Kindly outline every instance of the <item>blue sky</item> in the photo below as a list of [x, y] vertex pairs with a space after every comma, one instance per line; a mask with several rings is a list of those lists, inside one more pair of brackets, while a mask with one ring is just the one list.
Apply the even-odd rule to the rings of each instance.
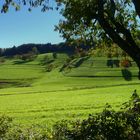
[[16, 12], [13, 9], [9, 10], [9, 12], [5, 14], [0, 14], [0, 48], [13, 47], [14, 45], [17, 46], [22, 44], [31, 43], [52, 43], [54, 44], [57, 43], [65, 41], [60, 37], [59, 33], [54, 31], [54, 25], [58, 24], [59, 21], [61, 17], [58, 11], [51, 11], [43, 13], [39, 8], [33, 9], [32, 12], [28, 12], [23, 6], [22, 9], [20, 11]]

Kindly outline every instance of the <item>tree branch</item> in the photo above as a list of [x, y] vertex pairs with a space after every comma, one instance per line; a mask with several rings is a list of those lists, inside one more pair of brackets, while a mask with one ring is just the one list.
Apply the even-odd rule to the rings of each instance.
[[[118, 44], [120, 47], [122, 49], [132, 57], [136, 62], [137, 60], [137, 58], [140, 57], [140, 56], [135, 55], [139, 52], [140, 52], [140, 50], [137, 45], [133, 45], [135, 46], [131, 45], [134, 43], [135, 44], [133, 41], [132, 44], [130, 42], [129, 44], [127, 40], [125, 40], [119, 36], [118, 32], [115, 31], [113, 27], [109, 24], [108, 19], [107, 21], [104, 17], [104, 5], [102, 0], [98, 0], [98, 19], [99, 23], [104, 30], [116, 44]], [[116, 25], [121, 32], [126, 32], [125, 34], [127, 33], [129, 34], [125, 37], [128, 37], [129, 40], [129, 38], [132, 39], [131, 36], [130, 32], [128, 32], [129, 31], [121, 26], [118, 25], [120, 24], [116, 24]]]
[[125, 37], [127, 42], [131, 44], [131, 46], [136, 46], [137, 45], [134, 40], [132, 36], [130, 31], [124, 27], [121, 23], [117, 22], [115, 19], [111, 18], [111, 22], [115, 25], [117, 33], [122, 33]]

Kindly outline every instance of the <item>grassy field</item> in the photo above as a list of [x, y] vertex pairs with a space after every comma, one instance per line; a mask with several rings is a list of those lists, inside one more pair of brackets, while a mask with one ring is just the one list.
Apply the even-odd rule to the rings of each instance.
[[[130, 97], [135, 88], [139, 94], [140, 92], [140, 83], [136, 76], [138, 70], [134, 63], [132, 67], [128, 69], [132, 74], [132, 80], [124, 80], [121, 70], [123, 68], [108, 68], [106, 65], [106, 58], [90, 58], [83, 63], [80, 67], [70, 69], [69, 71], [63, 72], [58, 72], [66, 60], [67, 56], [64, 54], [59, 54], [57, 59], [51, 63], [56, 67], [50, 72], [46, 72], [47, 65], [40, 64], [46, 55], [45, 53], [44, 55], [40, 55], [33, 61], [25, 63], [21, 63], [21, 60], [13, 59], [7, 59], [6, 62], [0, 65], [0, 113], [13, 117], [14, 123], [19, 124], [29, 125], [34, 124], [44, 125], [50, 127], [57, 121], [64, 119], [81, 119], [87, 117], [91, 113], [96, 113], [102, 111], [105, 104], [107, 103], [111, 104], [113, 108], [117, 110], [123, 102], [127, 101]], [[46, 54], [51, 58], [53, 54]], [[92, 64], [92, 59], [93, 61], [93, 67]]]

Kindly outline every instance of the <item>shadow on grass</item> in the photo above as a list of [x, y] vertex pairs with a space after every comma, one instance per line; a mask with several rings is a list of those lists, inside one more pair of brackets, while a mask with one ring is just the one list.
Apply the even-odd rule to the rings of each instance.
[[[86, 75], [63, 75], [66, 77], [72, 77], [85, 78], [120, 78], [125, 76], [110, 76], [108, 75], [100, 76], [88, 75], [90, 76]], [[137, 75], [133, 75], [132, 77], [131, 75], [131, 80], [132, 78], [133, 77], [137, 77]]]
[[122, 70], [122, 75], [126, 81], [131, 81], [132, 79], [132, 73], [127, 69], [122, 69], [121, 72]]
[[21, 60], [17, 61], [19, 60], [15, 61], [12, 63], [16, 65], [17, 64], [23, 64], [28, 62], [30, 61], [21, 61], [23, 60], [19, 61]]
[[[0, 96], [8, 96], [19, 95], [19, 97], [22, 93], [22, 95], [25, 94], [23, 95], [29, 94], [27, 95], [32, 94], [34, 94], [47, 93], [45, 92], [50, 93], [55, 93], [60, 92], [73, 91], [82, 90], [93, 89], [102, 88], [117, 87], [121, 86], [138, 85], [140, 84], [138, 81], [138, 83], [136, 82], [134, 83], [121, 84], [109, 85], [98, 86], [94, 86], [86, 87], [88, 86], [84, 87], [74, 88], [69, 89], [69, 88], [65, 90], [50, 90], [52, 91], [48, 90], [36, 91], [26, 91], [19, 94], [19, 92], [15, 93], [13, 93], [7, 94], [9, 93], [5, 94], [5, 93], [0, 94]], [[28, 86], [29, 85], [25, 86], [28, 87]], [[103, 93], [102, 91], [101, 94]], [[88, 94], [87, 92], [86, 94]], [[90, 92], [89, 94], [91, 94]]]
[[42, 60], [40, 63], [40, 65], [45, 65], [53, 63], [55, 60], [53, 59], [51, 60], [46, 60], [48, 61]]
[[0, 89], [8, 88], [15, 87], [31, 87], [31, 84], [30, 83], [26, 81], [24, 82], [25, 81], [13, 80], [0, 80]]
[[22, 64], [27, 63], [32, 61], [34, 60], [17, 60], [13, 62], [14, 65], [19, 64], [19, 65]]

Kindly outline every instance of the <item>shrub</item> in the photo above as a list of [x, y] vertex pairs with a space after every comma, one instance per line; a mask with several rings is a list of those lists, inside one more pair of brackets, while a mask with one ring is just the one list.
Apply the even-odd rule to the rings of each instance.
[[52, 55], [54, 59], [57, 59], [57, 53], [55, 52], [54, 51]]
[[32, 61], [38, 56], [32, 53], [26, 53], [28, 54], [24, 54], [20, 56], [20, 59], [24, 61]]
[[54, 66], [53, 64], [50, 64], [46, 66], [46, 70], [47, 72], [51, 72], [53, 70]]
[[127, 68], [132, 66], [131, 61], [127, 59], [123, 60], [122, 60], [120, 64], [121, 66]]
[[140, 100], [139, 96], [135, 92], [132, 96], [130, 101], [127, 102], [123, 104], [121, 110], [117, 112], [112, 109], [110, 105], [107, 104], [103, 112], [95, 115], [91, 115], [86, 119], [82, 121], [77, 121], [73, 122], [65, 121], [58, 123], [54, 126], [54, 131], [53, 135], [54, 139], [59, 140], [136, 140], [140, 139]]
[[47, 55], [45, 55], [43, 59], [41, 61], [41, 65], [47, 65], [53, 63], [55, 60]]
[[112, 54], [110, 52], [108, 53], [107, 54], [107, 58], [112, 58]]
[[36, 129], [36, 125], [35, 127], [33, 126], [32, 126], [28, 128], [24, 128], [20, 126], [16, 126], [11, 129], [10, 130], [6, 135], [3, 140], [48, 140], [49, 135], [48, 134], [45, 130]]
[[1, 140], [4, 136], [5, 138], [6, 133], [10, 130], [9, 129], [11, 126], [12, 119], [9, 117], [3, 115], [1, 116], [0, 117], [0, 138]]
[[6, 60], [2, 57], [0, 57], [0, 63], [4, 63]]

